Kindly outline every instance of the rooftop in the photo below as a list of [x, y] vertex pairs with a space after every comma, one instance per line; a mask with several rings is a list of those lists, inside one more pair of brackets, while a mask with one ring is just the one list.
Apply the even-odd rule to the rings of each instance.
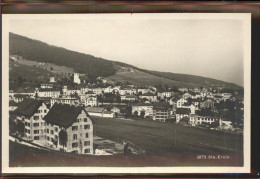
[[42, 104], [43, 103], [45, 102], [41, 101], [40, 101], [32, 99], [26, 99], [24, 100], [19, 104], [17, 109], [13, 112], [15, 112], [15, 114], [24, 116], [29, 117], [33, 116], [38, 109]]
[[44, 118], [45, 121], [54, 125], [56, 125], [67, 128], [71, 126], [75, 120], [82, 111], [83, 110], [85, 111], [88, 117], [90, 116], [88, 114], [83, 107], [79, 107], [73, 106], [66, 104], [61, 104], [55, 103], [53, 106]]
[[188, 108], [176, 108], [176, 114], [187, 114], [187, 115], [191, 113], [190, 109]]
[[104, 107], [87, 107], [84, 109], [88, 112], [97, 113], [101, 113], [106, 109]]

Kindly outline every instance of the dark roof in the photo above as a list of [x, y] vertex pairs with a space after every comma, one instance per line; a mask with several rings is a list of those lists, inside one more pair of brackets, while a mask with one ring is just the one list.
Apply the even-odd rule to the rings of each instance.
[[59, 92], [60, 90], [59, 89], [49, 88], [40, 88], [39, 91], [42, 92]]
[[15, 114], [24, 116], [29, 117], [33, 116], [33, 115], [44, 102], [42, 101], [40, 101], [32, 99], [26, 99], [24, 100], [19, 104], [17, 109], [13, 112], [15, 112]]
[[157, 95], [150, 92], [148, 92], [141, 95], [142, 96], [155, 96]]
[[169, 103], [163, 102], [153, 102], [152, 104], [154, 109], [169, 109], [170, 106]]
[[52, 123], [50, 124], [56, 125], [67, 128], [70, 127], [81, 112], [83, 109], [86, 113], [89, 118], [89, 116], [87, 112], [86, 112], [83, 107], [79, 107], [73, 106], [66, 104], [61, 104], [55, 103], [47, 114], [44, 118], [44, 120], [48, 123]]
[[177, 108], [176, 110], [176, 114], [190, 114], [191, 112], [189, 108]]
[[132, 106], [152, 106], [152, 104], [142, 103], [133, 103]]
[[98, 113], [102, 113], [105, 109], [104, 107], [87, 107], [84, 109], [88, 112]]

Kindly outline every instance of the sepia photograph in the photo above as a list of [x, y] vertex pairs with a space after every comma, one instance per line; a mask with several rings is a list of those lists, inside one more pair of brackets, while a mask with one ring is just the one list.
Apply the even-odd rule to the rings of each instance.
[[43, 14], [3, 15], [2, 46], [2, 82], [3, 86], [2, 117], [2, 160], [3, 172], [16, 173], [181, 173], [217, 173], [221, 172], [232, 173], [250, 172], [250, 90], [251, 56], [250, 52], [251, 36], [251, 17], [249, 13], [216, 14], [212, 13], [196, 14], [189, 13], [177, 14], [172, 13], [160, 14], [145, 14]]

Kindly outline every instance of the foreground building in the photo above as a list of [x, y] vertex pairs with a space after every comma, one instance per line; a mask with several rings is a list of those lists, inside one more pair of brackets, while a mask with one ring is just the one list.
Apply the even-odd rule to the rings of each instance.
[[18, 120], [23, 122], [25, 126], [24, 137], [29, 140], [35, 140], [41, 142], [43, 142], [45, 138], [45, 134], [44, 132], [45, 126], [45, 122], [43, 119], [45, 116], [49, 111], [49, 110], [46, 104], [42, 101], [40, 101], [32, 99], [25, 99], [24, 101], [19, 104], [17, 108], [14, 112], [16, 115]]
[[83, 107], [77, 107], [65, 104], [59, 104], [55, 103], [49, 112], [44, 119], [46, 122], [45, 138], [44, 143], [47, 147], [53, 148], [58, 150], [63, 148], [62, 142], [59, 136], [61, 131], [65, 131], [67, 135], [67, 139], [64, 146], [64, 150], [67, 152], [71, 152], [79, 154], [94, 154], [93, 147], [93, 124], [91, 118]]

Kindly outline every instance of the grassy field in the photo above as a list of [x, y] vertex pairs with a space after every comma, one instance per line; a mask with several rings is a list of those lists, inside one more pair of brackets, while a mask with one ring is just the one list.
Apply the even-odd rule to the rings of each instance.
[[[24, 59], [19, 59], [17, 62], [23, 65], [31, 66], [31, 67], [33, 66], [38, 67], [38, 68], [47, 70], [54, 73], [62, 74], [66, 73], [66, 74], [70, 73], [70, 74], [74, 73], [74, 69], [72, 68], [67, 67], [63, 66], [56, 65], [51, 63], [47, 63], [41, 64], [40, 63], [36, 61], [32, 61]], [[53, 70], [50, 69], [52, 68]]]
[[182, 156], [190, 155], [211, 154], [241, 154], [243, 147], [243, 136], [234, 134], [226, 133], [219, 131], [183, 126], [166, 123], [153, 122], [149, 121], [135, 121], [115, 119], [103, 118], [94, 118], [94, 126], [95, 134], [98, 136], [117, 141], [123, 140], [128, 141], [136, 145], [145, 150], [146, 150], [147, 154], [163, 155], [168, 154], [172, 154]]
[[[102, 118], [94, 118], [94, 131], [95, 135], [117, 142], [127, 141], [145, 150], [147, 154], [139, 155], [134, 155], [126, 156], [122, 155], [106, 156], [93, 156], [77, 155], [52, 151], [46, 151], [21, 145], [10, 141], [10, 166], [14, 167], [19, 166], [104, 166], [117, 167], [160, 166], [243, 166], [242, 143], [242, 136], [204, 129], [195, 128], [163, 123], [147, 121], [136, 121]], [[228, 159], [217, 159], [213, 160], [208, 158], [203, 160], [197, 159], [198, 155], [215, 156], [228, 156]], [[176, 136], [176, 146], [175, 144], [174, 136]]]
[[125, 82], [127, 81], [133, 84], [138, 85], [142, 85], [140, 86], [147, 85], [156, 85], [160, 84], [163, 85], [167, 84], [169, 86], [184, 87], [182, 86], [191, 87], [200, 87], [201, 85], [189, 83], [179, 82], [181, 81], [176, 81], [171, 79], [167, 79], [163, 77], [154, 76], [154, 75], [147, 73], [134, 69], [133, 72], [117, 72], [115, 75], [107, 77], [106, 79], [111, 80], [119, 81], [121, 82]]

